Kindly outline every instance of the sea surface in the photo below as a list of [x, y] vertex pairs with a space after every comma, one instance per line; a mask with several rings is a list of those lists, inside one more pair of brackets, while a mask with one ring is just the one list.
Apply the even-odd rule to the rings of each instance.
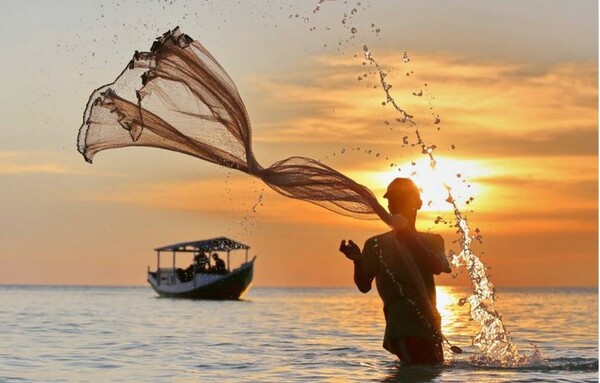
[[404, 367], [381, 347], [384, 324], [381, 301], [374, 290], [366, 296], [351, 288], [253, 288], [242, 301], [191, 301], [160, 298], [148, 287], [4, 286], [0, 286], [0, 382], [431, 382], [598, 382], [598, 296], [596, 288], [500, 288], [497, 307], [522, 355], [532, 354], [534, 343], [547, 361], [524, 367], [506, 368], [478, 365], [470, 361], [476, 350], [469, 342], [477, 330], [474, 323], [469, 321], [467, 308], [455, 304], [469, 292], [466, 288], [438, 287], [439, 306], [444, 320], [444, 332], [452, 342], [461, 346], [466, 351], [457, 358], [449, 357], [445, 365], [437, 367]]

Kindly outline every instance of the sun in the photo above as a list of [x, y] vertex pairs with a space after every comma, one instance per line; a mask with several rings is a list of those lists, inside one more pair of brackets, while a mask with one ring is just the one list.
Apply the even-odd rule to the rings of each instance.
[[420, 190], [423, 203], [422, 210], [427, 211], [445, 211], [452, 210], [452, 205], [447, 202], [449, 191], [459, 207], [468, 206], [476, 197], [480, 197], [485, 191], [483, 185], [475, 180], [479, 178], [490, 176], [493, 170], [479, 162], [473, 160], [455, 159], [447, 157], [437, 157], [435, 167], [432, 167], [428, 158], [423, 157], [417, 160], [400, 163], [389, 169], [384, 171], [365, 173], [361, 175], [361, 180], [374, 188], [377, 196], [381, 203], [385, 206], [386, 202], [382, 197], [384, 190], [391, 181], [398, 177], [410, 178]]

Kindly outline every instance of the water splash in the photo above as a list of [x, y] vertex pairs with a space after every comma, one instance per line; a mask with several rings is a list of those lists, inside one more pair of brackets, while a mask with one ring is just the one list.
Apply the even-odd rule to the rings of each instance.
[[[480, 331], [473, 339], [473, 345], [479, 348], [481, 353], [473, 358], [475, 362], [487, 364], [497, 364], [505, 366], [518, 365], [532, 360], [541, 359], [539, 352], [529, 357], [520, 356], [516, 347], [510, 340], [509, 334], [505, 327], [500, 314], [495, 308], [496, 294], [495, 288], [490, 280], [485, 266], [471, 248], [472, 238], [467, 218], [458, 208], [457, 203], [452, 194], [452, 188], [444, 182], [448, 195], [446, 200], [452, 207], [455, 219], [455, 225], [460, 235], [460, 241], [461, 249], [460, 253], [451, 253], [450, 261], [455, 268], [465, 267], [469, 275], [473, 288], [473, 294], [462, 302], [470, 304], [470, 317], [479, 323]], [[398, 106], [390, 92], [392, 86], [386, 80], [387, 73], [383, 71], [368, 47], [364, 45], [363, 50], [365, 58], [378, 72], [381, 85], [386, 95], [386, 104], [391, 104], [396, 111], [400, 113], [402, 122], [408, 122], [414, 126], [417, 143], [421, 148], [423, 153], [429, 157], [431, 169], [435, 172], [437, 162], [434, 155], [435, 145], [427, 145], [423, 139], [418, 126], [407, 111]], [[404, 58], [405, 63], [410, 60], [405, 51]], [[441, 123], [438, 116], [433, 124]]]
[[[537, 348], [533, 355], [528, 357], [519, 355], [517, 348], [510, 340], [509, 334], [505, 327], [501, 316], [495, 307], [496, 297], [496, 291], [487, 274], [487, 269], [471, 248], [472, 241], [475, 236], [471, 236], [468, 220], [458, 207], [450, 185], [443, 183], [448, 193], [446, 200], [452, 207], [454, 216], [455, 226], [460, 237], [459, 242], [461, 249], [459, 253], [450, 252], [450, 261], [455, 268], [463, 267], [467, 270], [473, 289], [473, 294], [461, 300], [458, 304], [470, 303], [470, 317], [480, 324], [480, 332], [473, 337], [473, 344], [481, 351], [474, 359], [475, 362], [480, 363], [507, 366], [521, 365], [535, 361], [543, 360]], [[391, 105], [401, 116], [395, 120], [401, 123], [406, 123], [415, 128], [414, 132], [417, 139], [417, 145], [421, 148], [421, 152], [429, 158], [429, 165], [435, 174], [437, 162], [434, 153], [436, 145], [427, 145], [421, 134], [419, 127], [413, 120], [413, 116], [397, 104], [390, 91], [392, 85], [385, 79], [388, 75], [375, 59], [368, 46], [363, 45], [363, 54], [366, 62], [374, 68], [379, 77], [379, 82], [387, 98], [382, 102], [382, 106]], [[402, 60], [405, 64], [411, 61], [408, 52], [404, 51]], [[438, 126], [438, 131], [441, 120], [438, 115], [434, 115], [433, 125]], [[315, 14], [319, 10], [321, 4], [326, 0], [319, 0]], [[419, 97], [424, 96], [421, 90], [412, 94]], [[408, 145], [408, 138], [404, 135], [403, 143]], [[358, 77], [359, 81], [367, 76], [363, 75]], [[344, 24], [348, 14], [344, 14]], [[405, 74], [410, 77], [411, 71]], [[350, 33], [355, 33], [354, 27]], [[478, 232], [476, 238], [481, 238]], [[400, 294], [402, 292], [399, 284]]]
[[255, 215], [259, 206], [263, 206], [264, 193], [264, 189], [261, 191], [257, 201], [256, 201], [252, 207], [252, 210]]
[[244, 232], [245, 236], [251, 237], [255, 234], [257, 227], [257, 220], [259, 212], [259, 207], [262, 207], [264, 204], [264, 188], [262, 188], [258, 197], [256, 201], [252, 204], [251, 208], [251, 212], [247, 211], [242, 220], [238, 220], [238, 224], [240, 225]]
[[373, 57], [367, 45], [363, 45], [363, 51], [364, 57], [370, 64], [374, 66], [379, 76], [380, 82], [383, 89], [386, 95], [386, 101], [382, 102], [382, 105], [391, 104], [395, 109], [395, 110], [401, 114], [400, 120], [399, 121], [403, 123], [407, 122], [413, 125], [417, 124], [412, 120], [413, 116], [409, 114], [396, 103], [390, 92], [392, 85], [385, 80], [388, 74], [384, 71], [382, 69], [377, 62]]
[[404, 51], [403, 56], [403, 62], [406, 63], [410, 62], [410, 59], [407, 52], [408, 51]]

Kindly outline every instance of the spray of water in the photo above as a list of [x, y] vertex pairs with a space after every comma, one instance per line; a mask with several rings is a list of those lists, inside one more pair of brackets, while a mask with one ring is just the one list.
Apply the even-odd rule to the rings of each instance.
[[[485, 266], [471, 248], [472, 239], [468, 221], [464, 214], [460, 211], [452, 194], [452, 189], [449, 185], [444, 183], [448, 195], [446, 200], [452, 207], [455, 219], [455, 225], [460, 235], [460, 241], [461, 249], [460, 253], [451, 253], [451, 263], [456, 269], [464, 265], [472, 282], [473, 292], [467, 299], [461, 300], [458, 304], [470, 303], [470, 317], [479, 323], [480, 331], [473, 339], [473, 345], [479, 348], [481, 354], [476, 356], [476, 362], [507, 365], [515, 365], [523, 362], [523, 357], [520, 356], [516, 347], [510, 340], [509, 334], [505, 327], [499, 312], [495, 309], [496, 293], [495, 288], [487, 275]], [[421, 148], [423, 154], [427, 155], [430, 161], [430, 166], [435, 173], [436, 163], [437, 163], [434, 155], [435, 145], [428, 146], [423, 139], [418, 126], [412, 119], [413, 117], [398, 105], [390, 92], [392, 85], [386, 81], [386, 75], [366, 44], [363, 49], [365, 59], [373, 66], [379, 75], [379, 79], [386, 96], [385, 104], [391, 104], [401, 116], [400, 121], [409, 123], [414, 126], [418, 144]]]
[[[451, 205], [455, 220], [455, 226], [460, 236], [459, 243], [461, 248], [460, 253], [450, 252], [450, 260], [455, 270], [463, 266], [467, 271], [474, 291], [469, 297], [461, 299], [458, 304], [462, 306], [468, 302], [470, 307], [470, 317], [480, 325], [480, 330], [473, 338], [473, 345], [480, 349], [480, 354], [474, 356], [472, 361], [488, 365], [517, 366], [537, 365], [546, 363], [539, 350], [534, 344], [534, 353], [528, 357], [520, 355], [515, 345], [511, 342], [510, 337], [499, 312], [495, 309], [496, 291], [487, 273], [487, 269], [473, 250], [471, 245], [474, 238], [471, 233], [467, 217], [461, 212], [453, 195], [451, 186], [443, 182], [448, 193], [445, 201]], [[413, 120], [413, 116], [397, 104], [390, 91], [392, 85], [386, 80], [387, 74], [375, 59], [368, 46], [364, 45], [363, 49], [364, 57], [375, 70], [379, 77], [379, 81], [386, 97], [382, 105], [391, 105], [400, 115], [399, 122], [407, 123], [415, 128], [414, 132], [422, 153], [428, 156], [431, 169], [435, 172], [437, 162], [434, 155], [436, 145], [426, 145], [418, 126]], [[380, 260], [394, 282], [393, 274], [385, 264], [381, 255]], [[405, 63], [410, 60], [405, 51], [404, 56]], [[437, 116], [433, 124], [439, 124], [441, 120]], [[401, 285], [397, 283], [401, 295], [403, 295]], [[426, 323], [426, 316], [420, 315]], [[415, 96], [422, 96], [422, 91]], [[417, 310], [419, 315], [418, 307], [414, 305]]]
[[[536, 346], [532, 356], [520, 356], [516, 347], [511, 341], [501, 316], [495, 307], [496, 297], [496, 291], [487, 274], [487, 269], [473, 250], [471, 245], [474, 238], [471, 233], [467, 217], [461, 212], [453, 195], [451, 186], [446, 183], [442, 182], [447, 192], [446, 202], [450, 204], [454, 215], [455, 226], [459, 235], [460, 253], [450, 252], [450, 261], [455, 270], [464, 267], [469, 275], [473, 289], [472, 295], [459, 301], [460, 307], [469, 302], [470, 310], [470, 317], [479, 324], [480, 330], [473, 338], [473, 345], [479, 349], [481, 353], [474, 357], [474, 361], [478, 363], [508, 366], [525, 365], [544, 362]], [[431, 168], [436, 175], [435, 145], [427, 145], [412, 115], [398, 105], [391, 93], [392, 86], [386, 78], [388, 74], [376, 60], [368, 46], [363, 45], [363, 54], [365, 59], [378, 75], [379, 82], [385, 94], [385, 100], [382, 105], [391, 105], [399, 115], [398, 122], [407, 124], [414, 129], [418, 145], [421, 149], [422, 153], [428, 157]], [[318, 13], [321, 9], [321, 5], [327, 0], [319, 0], [313, 13]], [[408, 63], [410, 59], [406, 51], [403, 55], [403, 63]], [[439, 126], [440, 122], [439, 116], [435, 116], [434, 124]], [[423, 95], [422, 90], [412, 94], [419, 97]], [[393, 275], [384, 263], [383, 264], [394, 281]], [[363, 80], [365, 76], [359, 76], [358, 81]], [[352, 28], [352, 34], [356, 34], [356, 29]], [[403, 293], [399, 283], [399, 294]], [[407, 136], [402, 141], [407, 144]], [[437, 179], [442, 180], [438, 175]]]

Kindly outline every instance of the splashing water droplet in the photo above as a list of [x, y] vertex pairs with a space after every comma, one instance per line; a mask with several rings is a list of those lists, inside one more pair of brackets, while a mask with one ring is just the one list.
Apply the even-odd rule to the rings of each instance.
[[[480, 331], [473, 339], [473, 345], [479, 348], [481, 353], [472, 358], [475, 362], [479, 362], [505, 366], [518, 366], [528, 358], [520, 356], [516, 347], [511, 343], [509, 334], [505, 327], [499, 314], [493, 305], [496, 299], [495, 290], [486, 272], [486, 268], [478, 257], [471, 249], [471, 243], [473, 239], [469, 233], [469, 226], [467, 220], [458, 208], [456, 202], [451, 193], [451, 186], [444, 184], [448, 191], [447, 201], [453, 207], [455, 222], [452, 226], [457, 228], [460, 238], [457, 242], [461, 244], [461, 252], [457, 254], [451, 251], [448, 257], [455, 268], [463, 266], [467, 269], [473, 288], [473, 294], [468, 299], [470, 306], [470, 318], [480, 324]], [[412, 116], [398, 106], [390, 93], [387, 84], [384, 79], [386, 74], [374, 58], [368, 47], [364, 44], [363, 48], [365, 60], [374, 67], [380, 78], [380, 82], [387, 98], [381, 105], [391, 104], [402, 115], [397, 120], [415, 125]], [[418, 127], [415, 132], [418, 139], [418, 144], [430, 160], [430, 165], [434, 168], [436, 163], [432, 153], [421, 138]], [[405, 63], [411, 61], [406, 52], [403, 58]], [[405, 76], [410, 77], [412, 71], [407, 71]], [[437, 115], [436, 124], [441, 123]], [[428, 87], [427, 82], [423, 86]], [[394, 166], [393, 162], [390, 166]]]
[[358, 33], [357, 32], [357, 28], [353, 27], [351, 29], [351, 33], [354, 34]]
[[[364, 45], [363, 48], [364, 55], [365, 59], [370, 61], [372, 59], [371, 54], [367, 45]], [[364, 66], [367, 63], [363, 63]]]
[[410, 60], [410, 59], [407, 52], [405, 51], [403, 54], [403, 59], [404, 63], [408, 63]]

